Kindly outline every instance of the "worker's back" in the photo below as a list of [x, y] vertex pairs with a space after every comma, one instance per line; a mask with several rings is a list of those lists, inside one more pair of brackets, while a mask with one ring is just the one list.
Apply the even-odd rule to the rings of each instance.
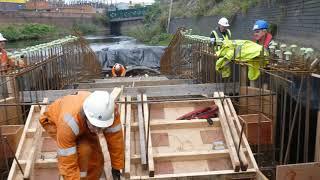
[[[80, 114], [82, 110], [82, 105], [86, 97], [90, 95], [90, 92], [84, 91], [80, 91], [73, 95], [68, 95], [61, 98], [57, 100], [49, 106], [48, 107], [47, 111], [42, 115], [40, 119], [40, 122], [45, 128], [47, 124], [49, 128], [50, 127], [54, 127], [52, 126], [54, 123], [55, 128], [62, 128], [68, 126], [68, 121], [67, 123], [68, 118], [73, 118], [74, 122], [75, 120], [79, 127], [79, 133], [82, 133], [81, 134], [85, 131], [86, 127], [85, 123]], [[57, 130], [52, 131], [54, 132], [47, 132], [56, 140], [56, 136]], [[61, 133], [66, 132], [64, 131], [60, 131]]]
[[82, 105], [86, 97], [90, 95], [90, 92], [84, 91], [80, 91], [75, 94], [65, 96], [57, 100], [49, 106], [47, 111], [46, 114], [49, 115], [51, 121], [55, 122], [56, 124], [60, 122], [59, 121], [63, 120], [63, 115], [64, 117], [65, 113], [68, 113], [72, 115], [77, 116], [78, 112], [79, 114], [82, 108]]
[[120, 65], [117, 71], [116, 64], [114, 67], [113, 65], [112, 72], [112, 76], [115, 77], [124, 77], [126, 73], [126, 70], [123, 65]]

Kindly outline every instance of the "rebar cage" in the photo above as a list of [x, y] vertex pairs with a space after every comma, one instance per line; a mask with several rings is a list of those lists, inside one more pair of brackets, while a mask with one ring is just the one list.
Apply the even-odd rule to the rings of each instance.
[[[172, 40], [161, 59], [161, 73], [168, 75], [182, 78], [193, 79], [197, 83], [224, 83], [224, 89], [221, 89], [232, 101], [241, 119], [246, 124], [247, 130], [247, 137], [255, 154], [257, 162], [260, 168], [269, 178], [274, 179], [276, 165], [295, 163], [310, 162], [314, 161], [316, 152], [315, 148], [317, 120], [319, 89], [319, 80], [313, 76], [320, 70], [316, 64], [317, 58], [305, 48], [298, 49], [295, 45], [287, 47], [285, 44], [279, 45], [275, 42], [270, 48], [269, 56], [260, 56], [254, 60], [261, 63], [259, 79], [252, 81], [248, 80], [248, 67], [250, 64], [236, 60], [231, 60], [228, 65], [231, 69], [232, 75], [227, 78], [222, 78], [222, 74], [216, 71], [216, 60], [215, 51], [220, 49], [222, 42], [213, 48], [208, 37], [199, 36], [190, 34], [190, 30], [183, 29], [179, 29]], [[264, 62], [268, 62], [267, 66], [263, 66]]]
[[[44, 90], [57, 90], [66, 88], [76, 82], [88, 80], [93, 78], [97, 78], [101, 76], [101, 69], [100, 64], [95, 54], [89, 46], [87, 42], [81, 37], [72, 37], [66, 40], [55, 41], [47, 44], [47, 46], [38, 46], [38, 48], [27, 48], [21, 51], [26, 65], [23, 67], [16, 66], [16, 68], [8, 69], [2, 69], [0, 77], [0, 142], [1, 146], [0, 153], [0, 158], [2, 161], [0, 169], [0, 179], [4, 179], [10, 168], [11, 161], [14, 153], [9, 151], [12, 149], [7, 142], [5, 137], [2, 136], [2, 125], [14, 125], [23, 124], [29, 112], [29, 109], [32, 104], [40, 104], [44, 100], [36, 96], [36, 95]], [[19, 55], [15, 57], [21, 57], [20, 53]], [[24, 100], [29, 99], [29, 102]]]

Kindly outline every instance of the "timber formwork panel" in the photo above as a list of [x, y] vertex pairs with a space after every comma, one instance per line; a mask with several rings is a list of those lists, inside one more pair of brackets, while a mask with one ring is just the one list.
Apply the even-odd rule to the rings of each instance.
[[[212, 118], [213, 124], [209, 125], [206, 119], [175, 120], [180, 116], [194, 110], [212, 105], [217, 100], [195, 101], [167, 102], [152, 103], [148, 105], [146, 102], [141, 101], [138, 94], [137, 100], [141, 102], [136, 104], [127, 104], [127, 109], [129, 105], [131, 106], [130, 126], [130, 145], [127, 140], [125, 145], [130, 147], [130, 153], [126, 153], [125, 161], [130, 163], [130, 172], [126, 172], [126, 179], [167, 179], [194, 178], [209, 179], [244, 178], [255, 179], [257, 176], [257, 166], [249, 146], [245, 137], [245, 143], [243, 140], [241, 147], [245, 157], [248, 161], [248, 165], [247, 169], [243, 171], [235, 172], [231, 156], [236, 155], [230, 153], [227, 143], [234, 143], [229, 136], [227, 140], [221, 125], [221, 117]], [[239, 130], [239, 123], [234, 123], [238, 119], [229, 117], [235, 115], [233, 111], [226, 105], [227, 101], [223, 104], [224, 109], [228, 109], [228, 117]], [[150, 166], [146, 166], [144, 160], [147, 156], [147, 162], [154, 161], [153, 173], [150, 172]], [[147, 104], [148, 112], [142, 112], [138, 106], [142, 104]], [[142, 134], [142, 124], [149, 124], [150, 129], [146, 128]], [[148, 144], [151, 144], [152, 152], [152, 156], [148, 155]], [[220, 148], [214, 147], [215, 143], [220, 143]], [[140, 123], [141, 119], [146, 123]], [[150, 120], [145, 118], [150, 116]], [[148, 134], [151, 134], [148, 140]], [[141, 144], [147, 144], [142, 147]], [[230, 131], [228, 127], [226, 131]], [[128, 127], [126, 131], [128, 134]]]

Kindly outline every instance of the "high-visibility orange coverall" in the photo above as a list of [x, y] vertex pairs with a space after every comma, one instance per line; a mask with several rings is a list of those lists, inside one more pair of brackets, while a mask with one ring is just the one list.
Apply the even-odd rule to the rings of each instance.
[[126, 68], [125, 70], [124, 66], [121, 65], [121, 69], [118, 71], [115, 70], [115, 65], [112, 69], [112, 76], [115, 77], [124, 77], [126, 73]]
[[[64, 177], [64, 180], [80, 180], [78, 179], [97, 180], [101, 176], [104, 161], [102, 152], [97, 135], [90, 132], [85, 121], [82, 109], [82, 105], [86, 97], [90, 95], [90, 92], [80, 91], [77, 94], [65, 96], [57, 100], [48, 107], [47, 111], [40, 117], [40, 122], [43, 127], [52, 138], [55, 139], [58, 147], [58, 165], [60, 174]], [[111, 164], [113, 168], [118, 170], [123, 169], [124, 163], [124, 146], [121, 122], [120, 121], [120, 115], [115, 107], [115, 118], [112, 126], [104, 130], [104, 134], [107, 142], [111, 160]]]
[[5, 71], [9, 69], [10, 67], [14, 67], [15, 65], [13, 60], [12, 62], [12, 60], [8, 58], [7, 52], [3, 49], [1, 49], [0, 52], [1, 52], [0, 61], [0, 69], [1, 71]]

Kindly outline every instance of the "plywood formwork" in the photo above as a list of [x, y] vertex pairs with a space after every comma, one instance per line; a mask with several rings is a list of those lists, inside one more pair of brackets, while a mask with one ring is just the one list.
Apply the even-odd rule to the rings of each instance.
[[0, 148], [0, 160], [1, 160], [0, 164], [2, 164], [3, 160], [7, 158], [11, 158], [14, 156], [14, 152], [17, 148], [22, 132], [23, 128], [23, 125], [3, 125], [5, 126], [0, 126], [0, 130], [1, 134], [0, 135], [2, 139], [3, 140], [1, 144], [3, 148]]
[[[123, 171], [123, 179], [174, 179], [178, 178], [224, 179], [228, 178], [253, 179], [260, 177], [258, 168], [251, 151], [248, 142], [244, 136], [242, 136], [241, 152], [245, 156], [239, 158], [237, 154], [237, 145], [234, 140], [236, 131], [239, 139], [241, 125], [229, 98], [225, 101], [215, 100], [187, 101], [175, 102], [161, 102], [148, 104], [147, 94], [142, 94], [134, 97], [128, 96], [120, 98], [128, 103], [120, 105], [121, 120], [123, 124], [125, 140], [125, 167]], [[38, 121], [41, 111], [46, 107], [32, 106], [16, 153], [23, 170], [30, 174], [30, 179], [60, 179], [57, 167], [57, 157], [55, 141], [48, 136], [39, 125]], [[209, 125], [206, 119], [180, 120], [175, 120], [180, 116], [196, 109], [212, 105], [214, 103], [220, 103], [224, 110], [220, 112], [219, 117], [212, 118], [213, 124]], [[8, 179], [11, 180], [23, 179], [23, 176], [16, 163], [13, 163]], [[110, 178], [110, 162], [105, 156], [105, 170]], [[244, 157], [247, 161], [247, 168], [241, 170], [243, 161]], [[130, 103], [130, 101], [141, 98], [142, 103]], [[213, 145], [215, 142], [220, 142], [219, 148]], [[107, 148], [102, 144], [104, 152], [107, 152]], [[142, 157], [147, 160], [142, 165]], [[234, 159], [238, 159], [238, 169]], [[221, 119], [222, 115], [224, 117], [223, 126]], [[230, 132], [230, 127], [235, 128]], [[229, 137], [225, 134], [229, 131]], [[145, 145], [141, 146], [143, 140]], [[233, 145], [233, 149], [229, 148]]]
[[7, 106], [4, 104], [16, 103], [16, 101], [15, 97], [7, 97], [9, 98], [1, 99], [0, 102], [0, 125], [12, 125], [21, 124], [20, 118], [21, 118], [20, 116], [22, 112], [20, 106]]
[[[276, 106], [277, 102], [277, 98], [276, 95], [272, 95], [270, 90], [265, 90], [253, 87], [241, 86], [240, 89], [240, 95], [244, 96], [240, 98], [240, 104], [239, 113], [242, 114], [256, 114], [260, 112], [261, 112], [271, 119], [271, 120], [275, 119], [277, 111], [277, 107]], [[246, 96], [250, 96], [248, 97], [244, 97]]]
[[277, 166], [277, 175], [276, 179], [279, 180], [316, 180], [320, 179], [320, 172], [319, 174], [320, 168], [320, 163], [318, 162], [314, 162], [316, 163], [307, 163], [295, 164], [283, 165]]
[[[215, 103], [219, 103], [220, 100], [194, 101], [168, 102], [163, 102], [148, 104], [143, 101], [147, 100], [144, 93], [144, 100], [139, 104], [131, 104], [127, 103], [126, 130], [126, 140], [125, 175], [126, 179], [158, 179], [195, 178], [210, 179], [243, 178], [256, 179], [258, 175], [258, 168], [249, 146], [248, 142], [244, 136], [242, 141], [241, 150], [244, 159], [238, 158], [236, 144], [233, 137], [237, 133], [239, 139], [240, 123], [235, 123], [239, 120], [236, 115], [230, 100], [221, 103], [224, 110], [220, 111], [219, 117], [212, 119], [214, 125], [209, 125], [205, 119], [182, 120], [175, 120], [180, 116], [196, 109], [209, 106]], [[214, 142], [220, 142], [224, 148], [214, 148]], [[247, 162], [247, 168], [240, 169], [245, 158]], [[231, 133], [229, 126], [235, 129]], [[145, 163], [145, 158], [147, 158], [147, 166]], [[142, 103], [144, 104], [142, 111], [141, 108]], [[136, 99], [140, 100], [139, 95]], [[224, 121], [221, 120], [224, 116]]]

